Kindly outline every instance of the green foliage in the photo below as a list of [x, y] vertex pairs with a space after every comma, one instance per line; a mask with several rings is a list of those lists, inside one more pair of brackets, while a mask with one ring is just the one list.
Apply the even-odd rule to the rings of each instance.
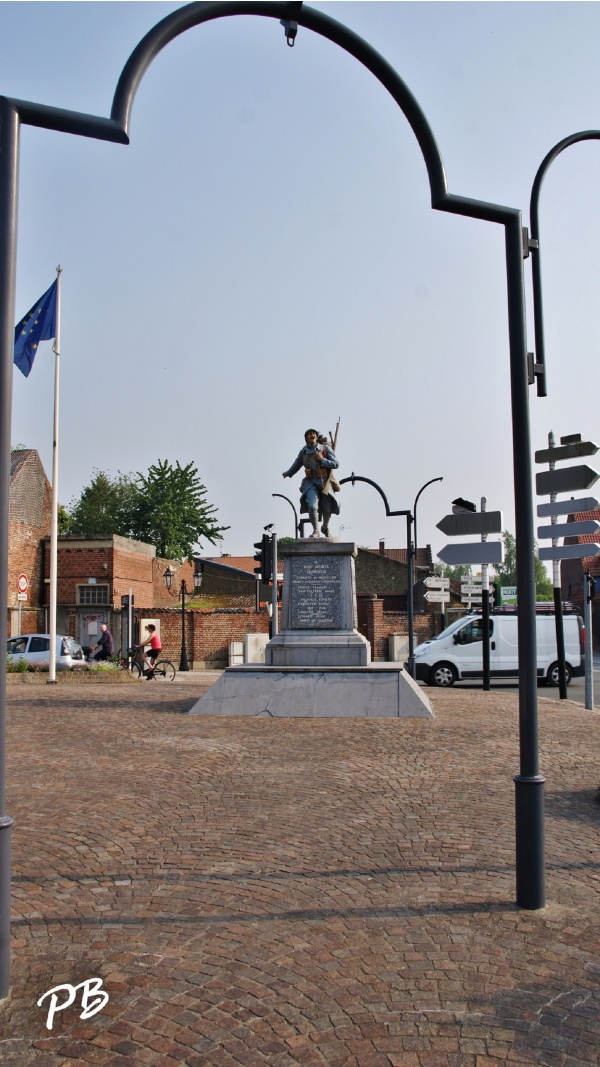
[[[516, 537], [508, 531], [504, 531], [502, 537], [504, 545], [504, 563], [496, 568], [497, 582], [499, 586], [517, 586], [516, 555]], [[553, 586], [542, 562], [537, 555], [537, 541], [534, 545], [535, 557], [534, 561], [535, 569], [536, 601], [547, 601], [553, 599]]]
[[7, 665], [6, 667], [7, 673], [26, 673], [28, 670], [28, 663], [23, 657], [15, 661], [7, 655]]
[[443, 564], [437, 564], [434, 569], [436, 574], [442, 577], [458, 580], [464, 577], [470, 577], [472, 573], [471, 565], [467, 564], [463, 564], [454, 566], [447, 566]]
[[283, 536], [277, 538], [278, 545], [284, 544], [295, 543], [296, 539], [290, 536]]
[[164, 558], [183, 560], [190, 557], [200, 538], [204, 537], [213, 544], [222, 539], [222, 533], [230, 527], [218, 526], [215, 517], [217, 509], [206, 502], [206, 488], [199, 479], [198, 472], [191, 462], [182, 468], [178, 460], [175, 465], [159, 460], [157, 464], [150, 467], [147, 476], [137, 473], [138, 492], [132, 518], [136, 537], [155, 546], [158, 555]]
[[206, 502], [206, 491], [192, 462], [184, 466], [160, 460], [150, 467], [147, 474], [125, 475], [119, 473], [116, 478], [111, 478], [106, 472], [96, 471], [89, 486], [84, 489], [79, 499], [72, 504], [63, 521], [63, 532], [84, 537], [120, 535], [153, 544], [160, 557], [183, 560], [190, 557], [202, 536], [214, 544], [229, 527], [220, 527], [215, 518], [217, 509]]
[[104, 471], [96, 471], [89, 486], [85, 487], [79, 499], [72, 504], [67, 516], [65, 533], [85, 537], [120, 535], [125, 536], [135, 536], [132, 529], [132, 512], [136, 506], [139, 489], [131, 475], [118, 474], [113, 480]]

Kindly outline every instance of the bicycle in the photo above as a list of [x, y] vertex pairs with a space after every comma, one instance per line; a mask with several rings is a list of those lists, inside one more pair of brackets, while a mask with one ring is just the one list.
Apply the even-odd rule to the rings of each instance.
[[155, 663], [152, 671], [147, 670], [138, 648], [132, 647], [127, 650], [127, 658], [121, 658], [119, 664], [120, 668], [124, 670], [130, 670], [134, 677], [138, 678], [145, 676], [148, 680], [163, 681], [172, 681], [175, 679], [176, 669], [173, 663], [165, 659], [159, 659]]

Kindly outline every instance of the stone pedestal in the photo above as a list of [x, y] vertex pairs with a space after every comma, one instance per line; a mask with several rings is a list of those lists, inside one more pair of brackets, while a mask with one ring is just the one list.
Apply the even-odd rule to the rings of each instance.
[[358, 554], [354, 543], [306, 539], [282, 545], [280, 553], [285, 562], [282, 600], [281, 631], [266, 646], [265, 665], [277, 667], [363, 667], [370, 665], [370, 644], [357, 630], [354, 558]]
[[425, 694], [399, 664], [370, 664], [370, 644], [357, 630], [354, 561], [357, 551], [353, 543], [306, 539], [280, 546], [285, 561], [282, 610], [282, 630], [266, 645], [265, 666], [255, 664], [229, 667], [213, 686], [192, 708], [190, 713], [204, 714], [281, 717], [432, 717], [431, 707]]

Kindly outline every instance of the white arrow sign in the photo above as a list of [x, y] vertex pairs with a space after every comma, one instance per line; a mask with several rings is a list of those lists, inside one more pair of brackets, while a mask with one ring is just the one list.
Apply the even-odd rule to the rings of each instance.
[[474, 542], [459, 544], [447, 544], [438, 554], [438, 558], [448, 565], [473, 564], [495, 564], [502, 563], [504, 558], [503, 542], [491, 542]]
[[450, 583], [450, 579], [446, 577], [434, 576], [428, 576], [424, 581], [425, 586], [430, 589], [449, 589]]
[[537, 505], [537, 514], [539, 518], [548, 517], [566, 514], [581, 513], [595, 510], [599, 506], [599, 501], [594, 497], [590, 497], [560, 501], [550, 502]]
[[432, 590], [434, 591], [429, 591], [424, 594], [424, 599], [431, 603], [448, 603], [450, 600], [450, 596], [449, 592]]
[[482, 584], [480, 583], [477, 584], [473, 583], [461, 583], [461, 592], [466, 593], [482, 593]]
[[577, 522], [557, 524], [550, 526], [544, 526], [538, 527], [537, 534], [538, 538], [543, 539], [548, 539], [595, 534], [600, 528], [600, 523], [595, 520], [584, 520]]
[[462, 595], [461, 598], [461, 602], [470, 604], [473, 603], [482, 603], [482, 596], [480, 595], [476, 596], [472, 595], [466, 596]]
[[583, 543], [585, 544], [567, 545], [552, 547], [540, 547], [539, 552], [539, 556], [540, 560], [545, 561], [593, 557], [600, 554], [600, 544], [594, 543]]

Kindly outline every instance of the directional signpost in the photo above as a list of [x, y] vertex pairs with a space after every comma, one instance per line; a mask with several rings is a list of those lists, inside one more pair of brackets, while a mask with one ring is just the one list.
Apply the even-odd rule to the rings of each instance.
[[444, 621], [445, 605], [450, 602], [450, 579], [446, 577], [431, 575], [426, 578], [424, 583], [427, 589], [424, 595], [425, 600], [429, 603], [440, 603], [442, 606], [442, 621]]
[[480, 535], [481, 541], [458, 544], [447, 544], [438, 554], [438, 558], [449, 565], [478, 564], [482, 566], [482, 578], [481, 587], [469, 591], [460, 589], [468, 595], [460, 597], [470, 608], [472, 603], [481, 601], [483, 632], [486, 638], [483, 642], [483, 688], [488, 692], [490, 688], [489, 607], [489, 590], [488, 565], [503, 563], [504, 553], [502, 542], [488, 542], [487, 538], [490, 533], [501, 533], [503, 526], [503, 516], [501, 511], [490, 512], [486, 511], [486, 498], [481, 498], [481, 512], [476, 512], [474, 504], [460, 499], [453, 502], [455, 506], [451, 515], [447, 515], [437, 524], [437, 528], [449, 536], [467, 536]]
[[580, 433], [562, 438], [560, 447], [556, 446], [553, 432], [548, 435], [548, 448], [535, 452], [536, 463], [549, 463], [549, 470], [536, 473], [536, 487], [538, 495], [550, 495], [550, 502], [537, 505], [538, 517], [550, 517], [551, 525], [537, 527], [538, 539], [551, 539], [552, 545], [539, 548], [539, 560], [552, 562], [560, 699], [567, 699], [567, 694], [560, 571], [560, 559], [582, 559], [600, 554], [600, 536], [589, 542], [559, 545], [559, 539], [593, 535], [600, 531], [600, 524], [595, 520], [587, 520], [558, 523], [557, 516], [593, 511], [599, 504], [594, 496], [557, 502], [556, 494], [590, 489], [600, 477], [597, 471], [585, 464], [555, 470], [556, 461], [578, 459], [596, 454], [598, 447], [595, 443], [583, 440]]

